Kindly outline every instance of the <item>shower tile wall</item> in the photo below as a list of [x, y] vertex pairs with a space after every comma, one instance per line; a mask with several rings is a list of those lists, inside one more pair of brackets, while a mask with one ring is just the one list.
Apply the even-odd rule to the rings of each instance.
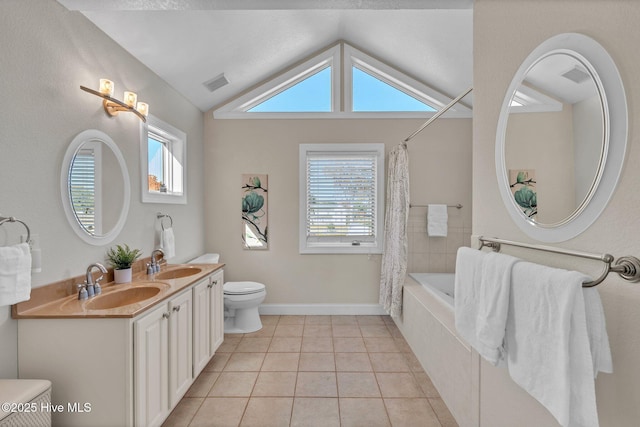
[[465, 218], [464, 209], [448, 208], [448, 237], [428, 237], [427, 232], [427, 207], [412, 207], [409, 212], [408, 233], [409, 252], [408, 261], [408, 272], [454, 272], [457, 249], [462, 246], [469, 246], [471, 235], [471, 221]]

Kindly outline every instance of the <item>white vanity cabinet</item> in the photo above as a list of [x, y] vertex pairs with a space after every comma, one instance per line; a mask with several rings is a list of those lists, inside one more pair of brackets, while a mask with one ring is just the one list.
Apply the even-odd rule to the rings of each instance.
[[73, 317], [19, 318], [18, 323], [18, 378], [45, 378], [52, 382], [52, 405], [62, 409], [52, 414], [53, 425], [76, 426], [107, 426], [111, 427], [160, 426], [193, 383], [198, 373], [194, 361], [205, 366], [223, 339], [223, 271], [219, 269], [191, 284], [135, 317]]
[[219, 270], [207, 278], [194, 285], [193, 290], [194, 312], [193, 354], [194, 360], [194, 376], [196, 376], [203, 370], [222, 342], [224, 337], [223, 290], [223, 271]]
[[192, 335], [192, 290], [187, 289], [134, 322], [134, 364], [135, 426], [159, 426], [184, 395], [193, 382]]

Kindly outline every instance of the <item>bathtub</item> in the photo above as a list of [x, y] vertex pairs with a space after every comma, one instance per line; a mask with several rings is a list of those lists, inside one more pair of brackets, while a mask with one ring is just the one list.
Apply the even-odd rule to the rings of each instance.
[[454, 279], [455, 275], [452, 273], [410, 273], [409, 276], [411, 277], [431, 293], [444, 302], [452, 307], [454, 306]]
[[401, 318], [394, 319], [404, 337], [433, 383], [442, 398], [461, 427], [477, 427], [479, 423], [479, 404], [477, 396], [477, 376], [478, 356], [458, 334], [455, 328], [454, 311], [454, 273], [409, 273], [403, 289], [403, 308]]

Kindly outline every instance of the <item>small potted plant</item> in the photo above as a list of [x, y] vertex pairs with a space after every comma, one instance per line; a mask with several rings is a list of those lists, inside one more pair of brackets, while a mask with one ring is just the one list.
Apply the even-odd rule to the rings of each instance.
[[116, 245], [115, 247], [111, 247], [107, 252], [107, 261], [114, 269], [114, 279], [115, 283], [127, 283], [131, 282], [132, 274], [132, 264], [141, 256], [142, 252], [138, 249], [130, 249], [128, 245]]

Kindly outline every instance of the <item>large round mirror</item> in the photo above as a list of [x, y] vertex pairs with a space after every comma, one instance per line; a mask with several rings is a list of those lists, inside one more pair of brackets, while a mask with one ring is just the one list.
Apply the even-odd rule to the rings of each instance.
[[518, 70], [506, 94], [499, 120], [496, 147], [496, 168], [502, 197], [511, 216], [519, 227], [529, 235], [541, 241], [554, 242], [567, 240], [586, 230], [600, 214], [612, 195], [620, 174], [626, 148], [627, 130], [627, 117], [626, 102], [621, 80], [614, 63], [603, 47], [593, 40], [580, 34], [562, 34], [546, 41], [533, 51]]
[[61, 193], [65, 212], [72, 228], [85, 242], [96, 245], [104, 245], [114, 240], [124, 225], [129, 208], [130, 192], [129, 176], [123, 156], [117, 146], [109, 136], [97, 130], [86, 130], [77, 135], [68, 147], [63, 163], [61, 175]]

